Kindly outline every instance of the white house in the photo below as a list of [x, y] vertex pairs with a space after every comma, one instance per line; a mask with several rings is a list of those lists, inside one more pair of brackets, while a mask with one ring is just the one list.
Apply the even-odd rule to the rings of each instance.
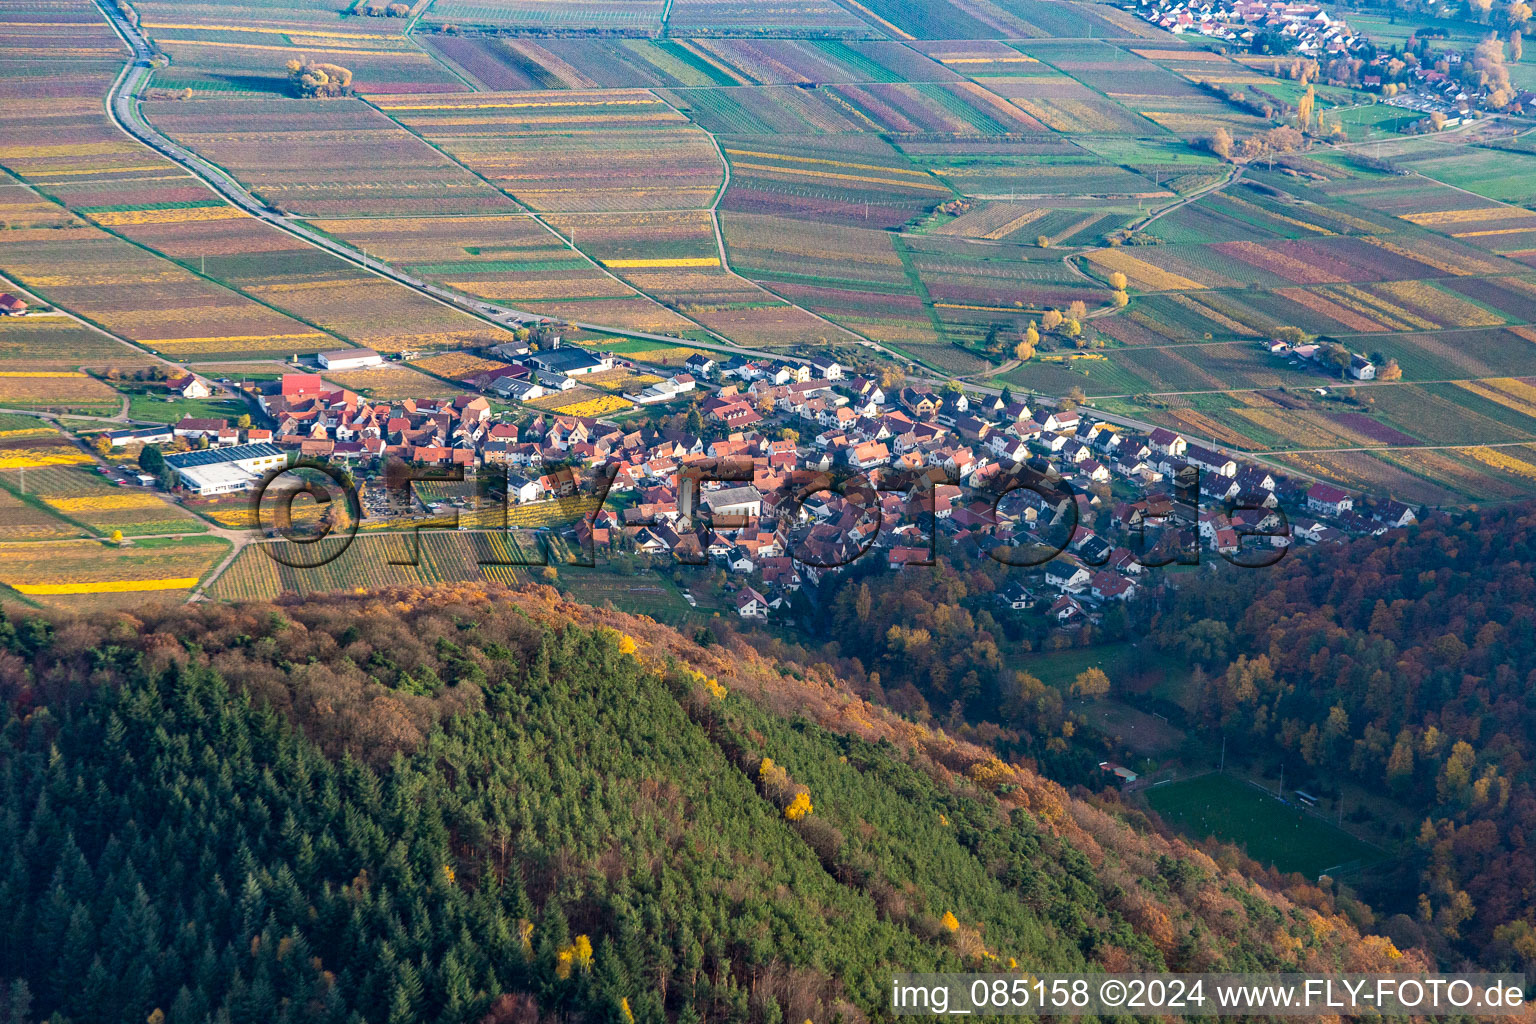
[[743, 618], [766, 618], [769, 610], [769, 603], [765, 597], [754, 589], [749, 586], [744, 588], [737, 594], [736, 603], [738, 615]]
[[1045, 430], [1055, 432], [1064, 432], [1075, 431], [1079, 420], [1078, 414], [1074, 411], [1058, 411], [1050, 412], [1042, 424]]
[[507, 502], [515, 504], [519, 504], [538, 500], [542, 495], [542, 489], [538, 483], [524, 476], [516, 474], [509, 474], [507, 480]]
[[810, 360], [811, 365], [819, 376], [827, 380], [840, 380], [843, 376], [843, 369], [837, 361], [828, 357], [817, 356]]
[[1316, 483], [1309, 488], [1306, 494], [1307, 508], [1311, 511], [1328, 514], [1337, 515], [1353, 509], [1353, 498], [1348, 493], [1334, 486], [1322, 483]]

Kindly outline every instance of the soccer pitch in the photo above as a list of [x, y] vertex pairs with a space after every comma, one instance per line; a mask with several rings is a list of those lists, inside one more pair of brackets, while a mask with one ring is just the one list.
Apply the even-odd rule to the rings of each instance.
[[1216, 773], [1157, 786], [1145, 791], [1148, 802], [1171, 826], [1195, 838], [1213, 837], [1243, 847], [1250, 857], [1286, 872], [1296, 871], [1310, 878], [1340, 865], [1380, 859], [1380, 852], [1339, 829], [1317, 819], [1232, 776]]

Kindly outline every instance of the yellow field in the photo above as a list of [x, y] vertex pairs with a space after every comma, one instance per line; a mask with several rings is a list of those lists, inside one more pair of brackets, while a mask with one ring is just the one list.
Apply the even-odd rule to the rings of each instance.
[[121, 593], [166, 590], [187, 589], [197, 586], [200, 576], [160, 579], [110, 581], [81, 583], [45, 584], [33, 584], [11, 583], [12, 588], [25, 595], [58, 595], [108, 593]]
[[144, 492], [130, 492], [89, 495], [77, 497], [44, 497], [45, 503], [61, 512], [68, 514], [79, 512], [100, 512], [157, 507], [170, 508], [155, 494]]
[[1536, 387], [1514, 378], [1490, 378], [1481, 380], [1457, 382], [1457, 386], [1503, 406], [1532, 417], [1536, 417]]
[[1402, 219], [1421, 226], [1434, 226], [1497, 219], [1513, 219], [1519, 217], [1536, 217], [1536, 213], [1523, 208], [1501, 207], [1476, 207], [1478, 208], [1416, 213], [1405, 213], [1396, 215]]
[[1110, 272], [1118, 271], [1125, 274], [1131, 287], [1140, 291], [1183, 291], [1205, 289], [1205, 285], [1189, 278], [1160, 269], [1119, 249], [1108, 248], [1093, 251], [1085, 254], [1091, 263]]
[[1528, 480], [1536, 480], [1536, 465], [1507, 454], [1506, 450], [1483, 447], [1475, 447], [1466, 450], [1469, 455], [1481, 463]]
[[614, 269], [648, 268], [683, 268], [716, 267], [720, 265], [718, 257], [691, 257], [689, 258], [656, 258], [650, 259], [640, 258], [601, 260], [602, 264], [606, 267]]
[[626, 400], [612, 395], [605, 395], [554, 408], [555, 412], [567, 415], [586, 417], [602, 416], [632, 408], [632, 404]]
[[0, 583], [27, 597], [66, 599], [42, 602], [67, 608], [80, 606], [69, 598], [93, 595], [133, 593], [159, 593], [169, 597], [192, 588], [230, 550], [227, 542], [209, 537], [192, 540], [115, 546], [97, 541], [74, 541], [6, 545], [0, 555]]
[[103, 226], [145, 225], [211, 221], [244, 218], [247, 214], [232, 206], [211, 206], [203, 207], [103, 212], [87, 214], [90, 219]]
[[40, 468], [49, 466], [72, 465], [91, 462], [91, 457], [85, 452], [67, 445], [61, 445], [31, 448], [13, 447], [0, 450], [0, 470]]

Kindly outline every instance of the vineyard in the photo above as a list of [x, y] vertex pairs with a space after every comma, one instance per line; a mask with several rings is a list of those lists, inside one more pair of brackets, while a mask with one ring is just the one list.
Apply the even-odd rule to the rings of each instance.
[[230, 548], [226, 541], [209, 538], [179, 540], [145, 540], [121, 547], [97, 541], [68, 541], [44, 544], [7, 545], [0, 560], [0, 583], [36, 604], [74, 610], [120, 606], [121, 595], [132, 594], [134, 599], [184, 600], [207, 572], [221, 560]]

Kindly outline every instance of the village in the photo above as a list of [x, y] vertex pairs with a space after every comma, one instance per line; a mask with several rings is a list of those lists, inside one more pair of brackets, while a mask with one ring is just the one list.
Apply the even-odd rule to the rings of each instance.
[[[1096, 621], [1109, 603], [1133, 600], [1145, 585], [1147, 566], [1198, 563], [1200, 551], [1241, 564], [1256, 551], [1266, 565], [1289, 543], [1319, 543], [1411, 524], [1417, 512], [1394, 500], [1356, 508], [1356, 497], [1332, 485], [1301, 480], [1203, 446], [1170, 429], [1135, 430], [1096, 418], [1089, 409], [913, 383], [887, 389], [826, 356], [795, 362], [695, 353], [665, 377], [630, 396], [635, 407], [616, 418], [517, 412], [491, 401], [528, 385], [626, 364], [616, 356], [571, 345], [521, 353], [509, 369], [474, 381], [456, 398], [373, 401], [325, 381], [324, 373], [383, 361], [365, 349], [322, 354], [317, 372], [286, 373], [271, 382], [237, 384], [256, 414], [239, 422], [200, 418], [104, 433], [98, 447], [128, 456], [153, 447], [160, 476], [140, 472], [133, 483], [167, 487], [188, 504], [247, 502], [264, 477], [300, 460], [341, 466], [361, 486], [370, 527], [436, 524], [443, 500], [386, 501], [386, 466], [408, 464], [428, 474], [459, 475], [469, 488], [450, 511], [465, 514], [489, 500], [586, 551], [672, 565], [712, 565], [728, 573], [731, 611], [746, 620], [787, 612], [797, 593], [856, 561], [877, 560], [892, 570], [933, 564], [936, 550], [1032, 567], [996, 597], [1008, 609], [1041, 613], [1062, 630]], [[166, 385], [192, 398], [209, 394], [214, 386], [190, 374]]]
[[[1282, 0], [1141, 0], [1139, 11], [1144, 20], [1175, 35], [1194, 34], [1237, 46], [1243, 50], [1274, 55], [1292, 54], [1326, 67], [1325, 81], [1380, 94], [1385, 103], [1422, 113], [1425, 128], [1437, 131], [1456, 126], [1485, 110], [1521, 112], [1531, 106], [1536, 94], [1512, 86], [1502, 67], [1502, 56], [1489, 68], [1482, 50], [1465, 52], [1454, 47], [1436, 51], [1430, 46], [1434, 31], [1411, 35], [1401, 53], [1380, 47], [1319, 4], [1286, 2]], [[1469, 75], [1475, 63], [1486, 74]]]

